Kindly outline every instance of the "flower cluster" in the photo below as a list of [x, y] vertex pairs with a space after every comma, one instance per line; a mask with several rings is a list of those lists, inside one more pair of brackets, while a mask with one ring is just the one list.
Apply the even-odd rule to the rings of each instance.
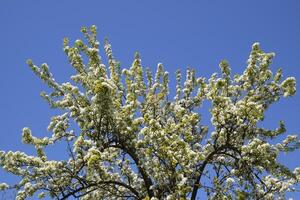
[[[23, 128], [22, 142], [34, 146], [37, 151], [37, 156], [31, 156], [21, 152], [0, 152], [0, 166], [5, 170], [20, 177], [20, 183], [10, 186], [5, 183], [0, 183], [0, 190], [17, 188], [16, 199], [22, 200], [37, 194], [40, 199], [48, 196], [58, 199], [67, 199], [71, 197], [83, 199], [170, 199], [196, 199], [198, 190], [204, 189], [209, 199], [262, 199], [283, 198], [287, 191], [293, 191], [300, 178], [299, 167], [293, 171], [276, 161], [280, 152], [287, 152], [295, 150], [300, 146], [296, 136], [290, 135], [280, 143], [272, 144], [269, 140], [286, 132], [284, 123], [280, 121], [278, 129], [272, 130], [257, 125], [264, 120], [265, 111], [280, 98], [294, 95], [296, 91], [295, 78], [290, 77], [282, 81], [282, 71], [278, 70], [274, 76], [270, 68], [274, 53], [264, 53], [256, 42], [253, 46], [245, 70], [241, 75], [232, 76], [228, 61], [223, 60], [220, 64], [221, 74], [214, 73], [208, 80], [202, 77], [197, 77], [195, 70], [187, 69], [184, 81], [180, 71], [176, 71], [176, 93], [174, 99], [170, 99], [169, 76], [160, 62], [154, 75], [149, 69], [143, 69], [139, 53], [135, 55], [131, 68], [121, 69], [120, 64], [114, 57], [111, 46], [107, 39], [104, 44], [104, 49], [108, 62], [107, 67], [99, 55], [99, 43], [96, 38], [96, 26], [81, 29], [87, 42], [77, 39], [72, 47], [67, 39], [64, 40], [64, 51], [76, 73], [71, 78], [71, 82], [57, 84], [46, 63], [36, 67], [30, 59], [28, 65], [36, 75], [52, 89], [51, 93], [42, 92], [41, 96], [48, 102], [51, 108], [60, 109], [62, 113], [52, 117], [48, 129], [53, 134], [49, 137], [39, 138], [33, 136], [29, 128]], [[49, 160], [43, 148], [58, 142], [66, 142], [70, 151], [68, 160], [63, 161]], [[202, 124], [199, 109], [205, 100], [211, 102], [210, 114], [213, 130], [208, 131], [208, 126]], [[72, 127], [73, 121], [81, 130], [75, 131]]]

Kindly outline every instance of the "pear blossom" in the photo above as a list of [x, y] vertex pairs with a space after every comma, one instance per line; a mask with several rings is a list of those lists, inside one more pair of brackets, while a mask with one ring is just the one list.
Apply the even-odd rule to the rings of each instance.
[[[210, 78], [197, 77], [195, 70], [188, 68], [185, 74], [179, 70], [176, 73], [176, 87], [169, 87], [169, 75], [162, 63], [158, 63], [156, 73], [144, 68], [139, 54], [135, 53], [132, 65], [128, 68], [121, 68], [120, 62], [115, 59], [109, 40], [104, 41], [104, 51], [107, 59], [103, 59], [99, 54], [99, 45], [96, 26], [81, 29], [85, 39], [77, 39], [72, 46], [65, 37], [63, 49], [75, 73], [68, 82], [58, 83], [54, 78], [47, 64], [36, 65], [30, 60], [26, 61], [30, 68], [50, 89], [49, 93], [41, 92], [41, 97], [54, 109], [61, 110], [58, 114], [52, 117], [47, 128], [52, 134], [42, 138], [35, 137], [30, 128], [24, 127], [22, 133], [22, 140], [24, 144], [33, 146], [36, 150], [36, 156], [17, 151], [0, 151], [0, 166], [6, 171], [19, 177], [20, 181], [12, 186], [1, 182], [0, 190], [16, 189], [16, 199], [23, 200], [35, 195], [39, 198], [67, 199], [74, 198], [83, 200], [96, 199], [137, 199], [141, 200], [176, 199], [196, 199], [201, 190], [207, 194], [207, 199], [284, 199], [286, 192], [294, 191], [300, 179], [300, 168], [290, 169], [278, 161], [279, 153], [297, 150], [300, 146], [297, 135], [288, 135], [281, 142], [279, 136], [285, 134], [286, 130], [283, 120], [279, 122], [279, 127], [273, 130], [262, 126], [267, 109], [281, 98], [295, 95], [296, 89], [296, 80], [292, 76], [282, 80], [282, 68], [273, 74], [270, 68], [275, 53], [265, 53], [257, 42], [253, 44], [245, 70], [240, 74], [232, 76], [229, 62], [224, 60], [219, 63], [220, 72], [212, 74]], [[48, 145], [54, 145], [61, 143], [68, 145], [69, 158], [65, 160], [53, 160], [48, 158], [45, 149]], [[211, 128], [202, 122], [200, 109], [206, 109], [201, 105], [205, 101], [210, 102]], [[270, 140], [278, 138], [276, 145]], [[73, 128], [74, 123], [80, 130]], [[170, 97], [173, 91], [175, 97]]]

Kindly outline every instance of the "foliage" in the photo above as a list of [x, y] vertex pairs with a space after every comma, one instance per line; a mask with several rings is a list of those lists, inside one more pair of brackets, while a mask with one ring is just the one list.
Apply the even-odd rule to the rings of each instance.
[[[53, 90], [49, 95], [42, 91], [41, 95], [52, 108], [60, 109], [63, 114], [52, 117], [47, 130], [54, 132], [51, 137], [38, 138], [33, 136], [29, 128], [23, 128], [23, 143], [35, 146], [37, 153], [34, 157], [21, 152], [0, 152], [0, 165], [7, 171], [20, 177], [20, 182], [10, 186], [5, 183], [0, 185], [1, 190], [17, 188], [17, 199], [22, 200], [37, 193], [40, 198], [47, 196], [57, 199], [65, 199], [72, 197], [83, 199], [195, 199], [199, 190], [204, 189], [209, 199], [263, 199], [284, 198], [286, 191], [292, 191], [299, 180], [300, 167], [292, 171], [276, 161], [280, 152], [288, 152], [299, 148], [299, 143], [296, 135], [289, 135], [281, 143], [273, 144], [271, 140], [286, 132], [284, 122], [279, 122], [279, 128], [272, 130], [260, 127], [257, 122], [263, 121], [265, 112], [271, 104], [283, 97], [295, 95], [295, 78], [290, 77], [282, 81], [282, 70], [278, 70], [274, 75], [269, 67], [275, 54], [262, 52], [257, 42], [253, 45], [245, 71], [240, 75], [232, 76], [227, 60], [220, 63], [221, 74], [214, 73], [208, 80], [202, 77], [197, 78], [194, 70], [188, 69], [183, 84], [181, 72], [177, 71], [176, 96], [170, 100], [168, 72], [164, 71], [162, 64], [158, 64], [155, 76], [148, 69], [144, 72], [139, 55], [135, 55], [132, 65], [129, 69], [121, 69], [119, 62], [114, 58], [109, 41], [105, 41], [104, 48], [108, 61], [108, 68], [104, 65], [99, 54], [99, 43], [96, 39], [96, 26], [81, 29], [88, 43], [76, 39], [74, 46], [69, 46], [68, 39], [64, 39], [64, 51], [76, 72], [70, 79], [74, 82], [57, 83], [50, 72], [47, 64], [43, 64], [39, 67], [28, 61], [28, 65], [37, 76]], [[69, 160], [63, 161], [49, 160], [45, 152], [45, 147], [63, 141], [69, 142]], [[211, 119], [213, 130], [208, 133], [208, 126], [202, 125], [199, 110], [204, 100], [211, 102]], [[69, 125], [73, 121], [79, 126], [78, 131]]]

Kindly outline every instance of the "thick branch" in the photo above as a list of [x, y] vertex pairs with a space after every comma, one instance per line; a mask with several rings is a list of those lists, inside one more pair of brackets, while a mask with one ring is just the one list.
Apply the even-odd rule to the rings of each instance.
[[143, 179], [147, 190], [147, 192], [150, 198], [155, 196], [153, 192], [150, 188], [153, 184], [151, 179], [148, 175], [144, 169], [141, 165], [141, 163], [137, 155], [137, 154], [132, 151], [128, 149], [124, 149], [126, 152], [127, 153], [129, 154], [136, 164], [137, 167], [142, 176]]
[[111, 185], [109, 184], [117, 185], [121, 186], [130, 190], [135, 196], [139, 198], [139, 193], [132, 187], [122, 182], [114, 181], [100, 181], [102, 182], [94, 183], [90, 184], [84, 187], [81, 187], [65, 195], [60, 199], [63, 200], [64, 200], [70, 197], [71, 196], [75, 195], [75, 194], [91, 187], [95, 187], [99, 185]]
[[199, 169], [199, 173], [200, 173], [198, 177], [196, 178], [193, 189], [192, 193], [191, 200], [195, 200], [197, 195], [198, 190], [200, 186], [200, 181], [203, 173], [206, 166], [214, 155], [217, 153], [217, 150], [214, 151], [207, 156], [207, 157], [202, 164]]
[[108, 145], [108, 147], [120, 148], [118, 149], [120, 149], [127, 153], [133, 160], [134, 161], [136, 166], [144, 181], [148, 196], [151, 198], [152, 197], [154, 197], [154, 193], [150, 188], [153, 184], [151, 179], [148, 175], [144, 168], [142, 167], [141, 162], [134, 150], [129, 148], [125, 147], [124, 143], [120, 143], [122, 144]]

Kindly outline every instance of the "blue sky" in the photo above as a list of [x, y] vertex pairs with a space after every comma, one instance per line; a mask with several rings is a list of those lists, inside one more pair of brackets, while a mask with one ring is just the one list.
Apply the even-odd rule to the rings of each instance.
[[[58, 1], [32, 1], [1, 0], [0, 5], [0, 23], [1, 27], [0, 36], [0, 87], [1, 91], [0, 106], [1, 111], [0, 120], [1, 133], [0, 150], [23, 150], [29, 153], [34, 153], [33, 148], [21, 144], [21, 131], [24, 126], [30, 127], [35, 135], [40, 136], [50, 135], [46, 130], [50, 117], [57, 112], [49, 109], [47, 104], [39, 96], [40, 91], [46, 88], [36, 76], [30, 71], [25, 62], [28, 58], [32, 58], [35, 64], [48, 63], [53, 74], [59, 82], [68, 81], [68, 77], [73, 73], [62, 50], [62, 39], [67, 36], [71, 42], [81, 37], [80, 30], [81, 26], [97, 25], [99, 32], [99, 40], [103, 43], [104, 37], [109, 37], [116, 58], [121, 61], [122, 67], [127, 67], [131, 64], [133, 56], [136, 51], [140, 52], [143, 64], [154, 70], [160, 61], [171, 74], [178, 68], [184, 69], [188, 66], [195, 68], [199, 76], [207, 77], [212, 73], [219, 70], [218, 65], [219, 61], [226, 58], [229, 62], [234, 73], [240, 73], [244, 70], [251, 45], [255, 42], [260, 42], [262, 48], [266, 51], [274, 51], [276, 55], [273, 66], [274, 72], [278, 67], [282, 67], [285, 76], [293, 76], [300, 81], [300, 1], [261, 0], [241, 1], [236, 0], [222, 1], [160, 1], [156, 0], [148, 1], [129, 0], [125, 1], [99, 1], [95, 0], [79, 1], [62, 0]], [[300, 95], [296, 94], [293, 98], [284, 99], [270, 108], [263, 124], [274, 129], [280, 119], [285, 121], [289, 133], [300, 133], [299, 121], [298, 117], [300, 112]], [[281, 161], [292, 168], [300, 164], [298, 153], [281, 156]], [[65, 152], [65, 147], [61, 144], [58, 149], [50, 154], [51, 158], [61, 157], [62, 152]], [[7, 179], [10, 183], [15, 179], [0, 172], [0, 182]], [[203, 121], [209, 122], [209, 118]]]

